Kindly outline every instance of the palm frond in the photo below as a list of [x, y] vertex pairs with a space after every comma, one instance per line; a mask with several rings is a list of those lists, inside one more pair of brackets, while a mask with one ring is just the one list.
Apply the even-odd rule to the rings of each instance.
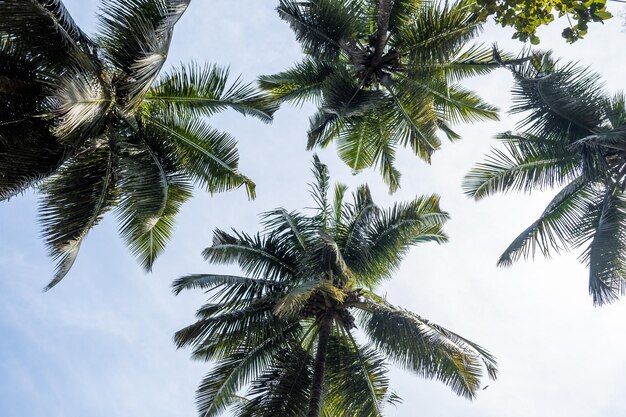
[[165, 75], [149, 90], [146, 98], [151, 105], [162, 106], [177, 113], [188, 113], [196, 117], [203, 116], [210, 116], [227, 108], [232, 109], [246, 116], [254, 116], [267, 123], [271, 122], [273, 113], [277, 110], [278, 106], [269, 96], [260, 92], [251, 84], [246, 84], [239, 77], [229, 83], [229, 72], [228, 68], [207, 64], [201, 65], [194, 63], [172, 69]]
[[370, 346], [360, 346], [348, 331], [344, 330], [342, 337], [331, 337], [328, 349], [324, 410], [331, 415], [340, 416], [363, 416], [382, 417], [384, 402], [388, 399], [389, 381], [387, 375], [388, 369], [383, 357]]
[[291, 288], [281, 299], [277, 301], [274, 309], [274, 313], [283, 320], [296, 318], [302, 309], [314, 293], [322, 294], [325, 300], [331, 301], [342, 302], [345, 297], [345, 293], [335, 286], [332, 281], [325, 279], [316, 279], [305, 281]]
[[597, 203], [590, 208], [590, 213], [581, 221], [577, 230], [579, 240], [590, 240], [589, 245], [580, 259], [589, 265], [589, 291], [595, 305], [601, 305], [613, 302], [626, 292], [626, 262], [623, 257], [626, 252], [626, 198], [621, 192], [606, 189], [603, 195], [599, 196]]
[[276, 355], [276, 359], [268, 369], [253, 382], [247, 392], [248, 401], [244, 404], [235, 408], [234, 415], [238, 417], [272, 417], [276, 416], [293, 417], [299, 417], [303, 415], [307, 408], [311, 383], [312, 367], [312, 356], [298, 344], [282, 351]]
[[148, 133], [160, 137], [166, 137], [174, 144], [181, 162], [183, 172], [200, 186], [205, 187], [210, 193], [228, 191], [244, 185], [249, 198], [255, 198], [255, 183], [247, 177], [238, 172], [238, 152], [236, 146], [236, 140], [229, 134], [219, 132], [209, 126], [200, 119], [195, 118], [181, 119], [170, 117], [164, 117], [160, 114], [152, 114], [144, 119]]
[[255, 290], [266, 288], [283, 288], [284, 284], [274, 281], [248, 278], [239, 276], [207, 274], [194, 274], [182, 277], [174, 281], [172, 285], [174, 294], [178, 295], [182, 291], [188, 289], [202, 289], [208, 292], [223, 286], [246, 290], [245, 295], [249, 296], [248, 291], [252, 291], [256, 295], [260, 294]]
[[526, 134], [516, 135], [509, 133], [505, 133], [498, 136], [505, 144], [504, 150], [494, 149], [484, 162], [476, 165], [464, 178], [463, 187], [467, 195], [477, 200], [494, 194], [498, 192], [519, 191], [529, 192], [535, 188], [542, 190], [573, 180], [581, 172], [577, 165], [581, 157], [570, 151], [567, 139], [556, 136], [545, 136], [541, 138]]
[[40, 66], [57, 74], [62, 73], [69, 66], [74, 68], [81, 67], [97, 67], [99, 63], [94, 53], [94, 43], [79, 27], [74, 21], [60, 0], [3, 0], [0, 4], [0, 13], [3, 17], [0, 22], [0, 33], [8, 34], [18, 44], [22, 46], [36, 57]]
[[199, 414], [204, 417], [211, 417], [219, 415], [230, 405], [236, 403], [237, 392], [248, 382], [253, 380], [265, 370], [272, 363], [272, 359], [281, 354], [285, 339], [282, 334], [277, 334], [262, 343], [254, 345], [249, 344], [242, 340], [240, 348], [235, 352], [217, 363], [215, 367], [202, 381], [197, 391], [196, 398]]
[[99, 39], [99, 44], [106, 56], [124, 74], [118, 81], [117, 91], [127, 109], [133, 109], [140, 103], [158, 74], [166, 60], [173, 32], [174, 26], [185, 11], [191, 0], [103, 0], [99, 17], [101, 37]]
[[497, 371], [495, 358], [480, 346], [461, 337], [410, 312], [389, 305], [370, 301], [363, 308], [362, 318], [364, 330], [377, 349], [381, 350], [395, 363], [424, 377], [438, 380], [446, 384], [457, 394], [470, 398], [475, 398], [481, 385], [480, 379], [486, 371], [490, 378], [495, 379]]
[[154, 138], [140, 137], [140, 144], [134, 145], [129, 143], [123, 146], [120, 161], [120, 198], [117, 213], [120, 226], [120, 234], [124, 239], [134, 255], [146, 270], [150, 271], [155, 260], [164, 249], [171, 236], [174, 226], [174, 219], [182, 204], [192, 196], [192, 188], [186, 178], [177, 172], [177, 167], [171, 163], [175, 159]]
[[353, 34], [361, 32], [360, 1], [352, 0], [343, 1], [331, 0], [300, 1], [290, 0], [281, 0], [277, 10], [280, 18], [289, 23], [302, 47], [307, 54], [322, 58], [336, 58], [345, 47], [345, 42], [349, 41]]
[[214, 231], [213, 245], [205, 249], [202, 253], [205, 259], [212, 263], [221, 264], [228, 264], [237, 263], [245, 273], [253, 277], [263, 277], [267, 279], [276, 279], [282, 276], [291, 276], [295, 274], [297, 261], [286, 253], [276, 236], [272, 235], [263, 238], [259, 235], [251, 236], [236, 232], [232, 235], [218, 229]]
[[97, 76], [88, 72], [79, 71], [75, 72], [70, 71], [58, 79], [58, 86], [55, 90], [52, 99], [54, 100], [53, 111], [55, 118], [55, 126], [54, 133], [63, 143], [79, 143], [88, 137], [101, 134], [107, 117], [114, 104], [110, 91]]
[[[14, 124], [5, 124], [0, 120], [0, 201], [5, 200], [31, 187], [55, 172], [65, 161], [71, 153], [69, 148], [59, 143], [50, 133], [51, 127], [49, 123], [40, 119], [30, 119]], [[33, 149], [39, 151], [33, 154]], [[19, 137], [19, 140], [13, 139]]]
[[316, 181], [309, 184], [310, 193], [316, 203], [317, 215], [320, 224], [325, 228], [331, 215], [331, 208], [328, 197], [328, 192], [330, 185], [330, 179], [327, 166], [321, 162], [318, 156], [314, 154], [313, 159], [313, 165], [312, 172]]
[[516, 260], [522, 257], [534, 256], [537, 249], [545, 256], [549, 256], [551, 251], [557, 252], [572, 245], [572, 240], [577, 234], [576, 230], [583, 218], [589, 214], [589, 206], [594, 200], [595, 194], [592, 187], [584, 179], [579, 177], [571, 182], [560, 191], [549, 204], [539, 218], [515, 239], [498, 259], [498, 266], [509, 266]]
[[338, 69], [331, 63], [327, 61], [320, 61], [309, 58], [305, 59], [283, 72], [271, 75], [259, 76], [259, 85], [262, 90], [267, 91], [272, 98], [280, 102], [288, 101], [301, 106], [304, 102], [311, 101], [320, 101], [325, 81], [330, 76]]
[[422, 91], [408, 88], [404, 85], [405, 89], [400, 86], [393, 86], [388, 88], [391, 98], [387, 107], [387, 112], [383, 117], [386, 129], [391, 129], [393, 137], [397, 137], [402, 146], [410, 145], [414, 153], [422, 159], [429, 162], [433, 153], [440, 148], [441, 143], [436, 134], [438, 126], [436, 114], [433, 110], [433, 99]]
[[79, 155], [62, 167], [41, 186], [44, 194], [40, 208], [40, 215], [44, 236], [51, 255], [58, 261], [54, 278], [45, 289], [50, 289], [63, 279], [73, 265], [85, 236], [100, 220], [105, 212], [110, 209], [116, 197], [115, 188], [115, 158], [114, 151], [107, 142], [96, 142], [92, 152]]
[[262, 214], [263, 223], [265, 230], [271, 231], [273, 235], [282, 237], [291, 241], [294, 246], [293, 250], [294, 255], [298, 252], [307, 249], [313, 238], [312, 233], [312, 227], [310, 219], [297, 212], [289, 212], [283, 208], [272, 210]]
[[447, 213], [442, 211], [439, 206], [439, 196], [432, 195], [417, 198], [409, 203], [397, 203], [390, 209], [382, 210], [372, 217], [368, 232], [366, 252], [369, 261], [356, 263], [351, 266], [357, 277], [357, 282], [366, 286], [370, 287], [389, 277], [398, 267], [403, 256], [409, 248], [420, 243], [432, 241], [442, 243], [446, 241], [447, 237], [442, 230], [443, 225], [448, 218]]
[[414, 15], [409, 24], [404, 24], [395, 36], [390, 39], [390, 46], [402, 51], [409, 57], [410, 65], [416, 66], [425, 61], [444, 62], [453, 58], [460, 52], [463, 45], [475, 37], [482, 30], [482, 22], [473, 12], [469, 1], [463, 0], [457, 2], [445, 3], [439, 1], [422, 3], [419, 14]]
[[607, 99], [604, 100], [604, 110], [605, 116], [608, 120], [612, 128], [615, 129], [626, 124], [626, 97], [624, 93], [620, 92]]
[[464, 79], [470, 77], [488, 74], [495, 69], [503, 66], [507, 62], [511, 62], [513, 58], [505, 54], [498, 53], [496, 48], [494, 53], [495, 46], [491, 46], [482, 44], [476, 44], [466, 47], [454, 57], [450, 60], [445, 62], [438, 62], [434, 63], [435, 70], [443, 70], [445, 79], [451, 82], [459, 82]]
[[559, 132], [566, 132], [573, 141], [593, 133], [595, 128], [602, 124], [602, 105], [603, 87], [598, 81], [599, 77], [587, 69], [579, 67], [574, 64], [569, 64], [559, 67], [548, 58], [539, 61], [535, 60], [533, 65], [515, 66], [513, 70], [516, 82], [513, 92], [515, 104], [511, 110], [512, 113], [528, 112], [527, 116], [520, 123], [520, 127], [525, 128], [528, 133], [541, 137]]

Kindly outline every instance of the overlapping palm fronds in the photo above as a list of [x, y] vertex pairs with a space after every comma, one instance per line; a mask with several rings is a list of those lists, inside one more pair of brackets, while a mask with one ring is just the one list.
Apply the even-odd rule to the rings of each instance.
[[478, 199], [500, 192], [542, 190], [560, 187], [561, 189], [536, 221], [517, 237], [501, 256], [498, 263], [505, 266], [523, 257], [533, 256], [537, 250], [547, 257], [554, 252], [584, 247], [580, 260], [589, 265], [589, 291], [596, 306], [615, 301], [626, 289], [626, 196], [624, 192], [626, 185], [626, 98], [622, 95], [608, 96], [601, 84], [598, 75], [575, 64], [561, 65], [553, 60], [549, 54], [537, 55], [524, 65], [511, 67], [515, 78], [515, 105], [512, 112], [527, 114], [520, 125], [521, 133], [506, 132], [499, 137], [504, 143], [504, 149], [496, 148], [485, 162], [477, 165], [466, 177], [464, 186], [468, 195]]
[[377, 166], [392, 191], [400, 187], [400, 173], [394, 164], [398, 147], [410, 147], [417, 156], [428, 161], [441, 144], [437, 133], [442, 132], [452, 141], [460, 137], [451, 127], [456, 123], [498, 118], [497, 109], [484, 101], [475, 93], [464, 88], [459, 82], [465, 78], [489, 72], [510, 58], [501, 55], [491, 47], [471, 43], [481, 31], [482, 22], [472, 11], [471, 2], [463, 0], [455, 2], [426, 2], [419, 0], [311, 0], [307, 1], [281, 0], [278, 9], [279, 16], [290, 24], [305, 53], [305, 58], [285, 72], [260, 77], [260, 85], [278, 101], [299, 104], [310, 100], [319, 107], [311, 119], [307, 148], [325, 147], [335, 141], [341, 159], [356, 172], [369, 167]]
[[[204, 417], [218, 416], [230, 409], [234, 416], [264, 417], [279, 416], [382, 416], [386, 405], [399, 399], [390, 389], [387, 374], [387, 360], [420, 376], [441, 381], [459, 395], [472, 399], [477, 394], [484, 376], [496, 378], [496, 362], [491, 354], [476, 344], [409, 311], [393, 306], [372, 291], [376, 286], [394, 275], [408, 249], [422, 242], [446, 242], [442, 227], [449, 216], [439, 208], [439, 198], [431, 194], [384, 210], [374, 203], [367, 186], [360, 187], [348, 202], [345, 185], [337, 184], [331, 198], [327, 168], [315, 157], [313, 172], [316, 179], [310, 188], [317, 208], [310, 214], [277, 209], [264, 214], [264, 232], [256, 235], [215, 230], [213, 244], [202, 253], [212, 264], [237, 264], [244, 274], [240, 276], [212, 274], [189, 275], [174, 281], [175, 294], [188, 289], [202, 289], [210, 295], [209, 301], [197, 311], [197, 322], [175, 333], [177, 347], [191, 347], [195, 359], [214, 362], [212, 369], [197, 390], [198, 413]], [[368, 341], [358, 340], [356, 327], [361, 328]]]
[[212, 129], [202, 119], [226, 108], [269, 122], [276, 107], [266, 96], [238, 79], [229, 82], [228, 70], [214, 65], [186, 64], [159, 76], [167, 56], [175, 24], [187, 8], [190, 0], [104, 0], [99, 15], [100, 35], [92, 39], [77, 26], [60, 0], [0, 0], [0, 199], [4, 200], [34, 185], [42, 186], [41, 217], [44, 235], [51, 254], [58, 262], [56, 274], [48, 289], [59, 282], [71, 268], [85, 235], [108, 211], [115, 209], [120, 222], [120, 233], [141, 264], [149, 271], [170, 238], [177, 210], [191, 196], [193, 184], [212, 192], [221, 192], [244, 186], [250, 197], [254, 197], [254, 182], [239, 172], [236, 142], [232, 136]]

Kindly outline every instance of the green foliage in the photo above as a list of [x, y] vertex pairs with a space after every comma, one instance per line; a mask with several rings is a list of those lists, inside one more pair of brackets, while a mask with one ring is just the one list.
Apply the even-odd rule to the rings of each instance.
[[571, 43], [583, 38], [587, 33], [589, 24], [598, 22], [602, 23], [614, 16], [606, 8], [606, 0], [528, 0], [524, 1], [514, 0], [476, 0], [476, 12], [482, 19], [492, 15], [496, 22], [502, 25], [514, 28], [516, 32], [512, 37], [524, 42], [529, 41], [533, 44], [538, 44], [540, 40], [536, 33], [537, 29], [541, 26], [547, 25], [554, 21], [555, 17], [567, 19], [568, 25], [562, 32], [562, 36]]
[[183, 65], [160, 77], [159, 73], [166, 59], [174, 27], [188, 6], [189, 0], [104, 0], [99, 14], [100, 34], [93, 40], [77, 26], [60, 0], [1, 0], [0, 5], [0, 178], [0, 200], [4, 200], [38, 184], [42, 193], [41, 214], [43, 233], [52, 257], [58, 261], [56, 274], [48, 289], [59, 282], [69, 271], [88, 232], [109, 211], [115, 208], [120, 224], [120, 234], [140, 263], [149, 271], [171, 236], [179, 207], [191, 196], [194, 183], [212, 193], [226, 191], [244, 186], [250, 198], [255, 196], [254, 182], [239, 172], [236, 142], [232, 136], [212, 129], [201, 118], [229, 108], [269, 123], [277, 106], [264, 94], [239, 79], [229, 81], [228, 69], [212, 65]]
[[464, 0], [453, 2], [325, 0], [301, 1], [281, 0], [278, 9], [279, 16], [290, 24], [306, 56], [303, 60], [284, 72], [260, 77], [260, 86], [278, 102], [291, 102], [298, 105], [312, 100], [319, 109], [311, 118], [307, 148], [327, 147], [334, 141], [341, 159], [356, 172], [376, 166], [392, 192], [400, 186], [400, 173], [395, 166], [396, 152], [401, 147], [410, 147], [417, 156], [429, 163], [433, 153], [441, 147], [438, 132], [443, 132], [451, 141], [460, 138], [452, 129], [451, 124], [497, 118], [497, 109], [485, 102], [476, 94], [463, 88], [459, 83], [465, 78], [489, 72], [511, 58], [501, 56], [491, 47], [471, 43], [481, 31], [481, 22], [471, 10], [471, 2]]
[[600, 305], [614, 301], [626, 290], [626, 211], [624, 191], [626, 187], [626, 114], [623, 95], [607, 96], [597, 75], [573, 64], [559, 65], [548, 54], [531, 56], [527, 63], [511, 68], [516, 81], [514, 112], [527, 114], [519, 126], [524, 132], [516, 134], [508, 133], [500, 135], [505, 149], [494, 149], [486, 161], [476, 166], [465, 178], [464, 187], [468, 195], [478, 199], [500, 192], [542, 190], [562, 187], [538, 219], [515, 239], [500, 257], [498, 264], [506, 266], [523, 257], [533, 256], [537, 250], [547, 257], [553, 252], [584, 247], [580, 260], [589, 265], [589, 290], [595, 304]]
[[[392, 276], [408, 249], [422, 242], [446, 240], [441, 228], [448, 215], [440, 210], [438, 196], [426, 196], [385, 209], [379, 208], [373, 201], [367, 186], [360, 187], [347, 202], [345, 186], [337, 184], [332, 195], [327, 167], [315, 157], [311, 193], [316, 206], [311, 213], [291, 212], [281, 208], [263, 214], [264, 231], [256, 235], [215, 230], [213, 245], [204, 251], [205, 258], [215, 264], [237, 264], [246, 276], [216, 275], [189, 275], [174, 282], [174, 292], [178, 294], [185, 289], [202, 289], [210, 296], [208, 302], [197, 311], [197, 321], [176, 333], [175, 340], [178, 347], [190, 346], [196, 359], [214, 362], [212, 369], [197, 390], [198, 413], [203, 416], [217, 416], [230, 409], [234, 416], [300, 416], [320, 413], [324, 416], [366, 417], [383, 415], [385, 405], [397, 402], [398, 398], [389, 388], [387, 360], [427, 378], [440, 380], [458, 394], [472, 399], [479, 392], [482, 376], [496, 377], [496, 361], [486, 350], [450, 331], [389, 304], [369, 290]], [[369, 341], [363, 342], [354, 336], [358, 318]], [[321, 389], [319, 403], [313, 395]]]

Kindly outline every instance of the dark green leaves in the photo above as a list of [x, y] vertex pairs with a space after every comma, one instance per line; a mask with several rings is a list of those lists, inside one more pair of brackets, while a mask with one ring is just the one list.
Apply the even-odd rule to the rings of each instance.
[[481, 347], [457, 335], [410, 312], [396, 308], [390, 305], [371, 301], [362, 309], [364, 330], [377, 349], [381, 350], [395, 363], [424, 377], [436, 379], [448, 385], [459, 395], [472, 398], [476, 395], [480, 387], [480, 379], [485, 372], [494, 380], [496, 376], [496, 363], [494, 357]]
[[117, 179], [115, 173], [117, 166], [117, 158], [115, 146], [104, 137], [93, 143], [94, 151], [76, 156], [54, 174], [43, 186], [44, 198], [41, 205], [41, 220], [50, 254], [57, 260], [57, 269], [54, 278], [45, 289], [50, 289], [64, 277], [72, 266], [78, 254], [82, 242], [89, 230], [99, 222], [102, 217], [114, 204], [116, 196], [115, 188]]
[[611, 13], [606, 9], [606, 0], [589, 1], [573, 0], [545, 0], [529, 2], [522, 2], [515, 0], [477, 0], [475, 6], [476, 13], [482, 18], [493, 16], [495, 21], [501, 25], [511, 27], [515, 29], [513, 37], [524, 42], [529, 41], [533, 44], [537, 44], [541, 41], [536, 32], [541, 26], [547, 25], [554, 21], [556, 16], [561, 18], [566, 17], [568, 24], [562, 32], [562, 37], [571, 43], [583, 38], [587, 33], [589, 22], [602, 22], [613, 17]]
[[486, 161], [477, 165], [465, 178], [464, 185], [467, 194], [476, 199], [500, 192], [541, 190], [564, 186], [537, 219], [513, 241], [500, 257], [498, 264], [506, 267], [521, 258], [534, 255], [537, 250], [547, 257], [553, 252], [589, 245], [580, 259], [590, 267], [589, 289], [595, 305], [601, 305], [615, 300], [624, 293], [626, 273], [622, 260], [626, 253], [624, 233], [625, 224], [623, 203], [626, 168], [626, 138], [624, 127], [626, 114], [622, 96], [607, 97], [597, 75], [572, 64], [558, 66], [548, 54], [533, 54], [527, 61], [512, 68], [516, 81], [513, 112], [523, 112], [526, 116], [519, 125], [526, 130], [518, 134], [506, 133], [499, 136], [505, 143], [504, 150], [494, 149]]
[[187, 8], [190, 0], [103, 0], [100, 17], [100, 27], [102, 34], [99, 42], [108, 59], [119, 69], [123, 72], [118, 85], [119, 93], [125, 96], [125, 106], [130, 109], [138, 105], [156, 78], [167, 57], [174, 26]]
[[43, 188], [42, 216], [43, 234], [59, 264], [52, 286], [68, 272], [88, 231], [97, 224], [104, 213], [115, 207], [120, 224], [120, 233], [132, 253], [146, 270], [150, 270], [174, 232], [174, 219], [183, 203], [192, 196], [192, 186], [196, 185], [211, 193], [228, 191], [244, 186], [250, 199], [255, 197], [255, 182], [239, 172], [237, 144], [233, 136], [210, 127], [203, 118], [228, 109], [269, 122], [278, 105], [273, 100], [239, 78], [230, 79], [228, 70], [214, 65], [185, 65], [173, 70], [155, 83], [168, 54], [174, 27], [188, 6], [190, 0], [104, 0], [99, 15], [101, 32], [94, 42], [78, 27], [59, 0], [0, 0], [0, 163], [0, 200], [4, 200], [48, 178]]
[[[178, 347], [190, 346], [196, 359], [215, 362], [198, 389], [197, 402], [200, 415], [216, 416], [229, 409], [237, 416], [300, 416], [321, 411], [323, 416], [367, 417], [381, 416], [385, 405], [399, 400], [389, 389], [386, 358], [429, 378], [441, 380], [459, 394], [470, 398], [476, 395], [482, 375], [486, 372], [492, 379], [496, 376], [495, 359], [478, 345], [406, 311], [390, 306], [364, 287], [370, 288], [391, 277], [409, 248], [422, 242], [447, 240], [441, 229], [448, 215], [440, 210], [438, 196], [425, 196], [384, 210], [375, 205], [367, 185], [359, 187], [350, 200], [343, 185], [337, 183], [332, 194], [328, 169], [315, 155], [312, 172], [315, 179], [310, 188], [315, 205], [310, 214], [278, 208], [263, 214], [263, 232], [255, 235], [215, 230], [213, 244], [202, 253], [213, 264], [237, 264], [246, 276], [199, 274], [182, 277], [173, 283], [176, 295], [185, 289], [202, 289], [208, 293], [209, 301], [198, 309], [196, 322], [178, 331], [174, 338]], [[363, 344], [351, 333], [356, 325], [354, 312], [363, 311], [363, 328], [373, 345]]]
[[303, 61], [280, 73], [260, 77], [260, 85], [278, 102], [288, 101], [299, 105], [306, 101], [313, 101], [319, 109], [311, 118], [307, 145], [308, 149], [327, 146], [335, 141], [340, 158], [356, 172], [376, 166], [392, 192], [399, 188], [401, 175], [395, 166], [397, 148], [410, 146], [415, 154], [427, 162], [440, 145], [437, 132], [442, 130], [452, 141], [460, 138], [450, 127], [450, 123], [467, 122], [497, 118], [496, 109], [484, 102], [475, 94], [456, 84], [462, 78], [485, 73], [501, 65], [493, 50], [467, 44], [480, 32], [481, 23], [465, 1], [451, 4], [409, 1], [361, 1], [315, 0], [300, 2], [283, 0], [278, 8], [279, 16], [290, 23], [306, 55]]
[[229, 81], [229, 70], [215, 65], [200, 65], [193, 63], [172, 70], [161, 78], [149, 92], [147, 98], [151, 105], [159, 107], [178, 113], [188, 114], [194, 116], [210, 116], [218, 112], [229, 108], [247, 116], [254, 116], [265, 122], [271, 122], [273, 114], [278, 106], [270, 100], [268, 96], [259, 92], [250, 84], [244, 84], [239, 77], [233, 81]]

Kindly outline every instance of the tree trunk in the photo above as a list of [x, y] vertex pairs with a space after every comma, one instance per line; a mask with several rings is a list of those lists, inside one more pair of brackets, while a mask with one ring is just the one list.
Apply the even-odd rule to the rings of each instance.
[[384, 48], [387, 42], [387, 35], [391, 13], [394, 4], [394, 0], [379, 0], [379, 5], [377, 25], [376, 40], [374, 47], [374, 55], [372, 59], [372, 66], [375, 67], [379, 65], [382, 57]]
[[313, 374], [308, 413], [306, 417], [319, 417], [321, 409], [321, 401], [323, 382], [329, 339], [331, 334], [333, 322], [333, 317], [327, 313], [322, 318], [320, 325], [318, 342]]

